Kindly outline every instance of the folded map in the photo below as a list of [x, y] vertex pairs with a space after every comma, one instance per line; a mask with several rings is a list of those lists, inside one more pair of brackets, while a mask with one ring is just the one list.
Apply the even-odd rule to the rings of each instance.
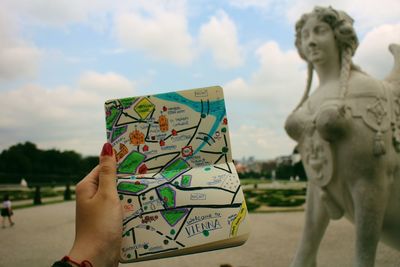
[[117, 169], [118, 181], [117, 188], [123, 209], [123, 239], [120, 262], [131, 262], [187, 254], [240, 245], [247, 240], [250, 230], [246, 205], [238, 175], [233, 163], [223, 91], [220, 86], [211, 87], [144, 96], [110, 100], [105, 103], [107, 138], [114, 148], [117, 160]]

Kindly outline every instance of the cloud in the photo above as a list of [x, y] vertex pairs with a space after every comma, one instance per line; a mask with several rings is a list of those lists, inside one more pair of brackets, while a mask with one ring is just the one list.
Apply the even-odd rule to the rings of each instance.
[[259, 63], [259, 67], [251, 76], [247, 81], [242, 77], [234, 79], [225, 84], [226, 94], [234, 99], [254, 101], [258, 103], [263, 102], [270, 102], [276, 108], [280, 105], [287, 112], [300, 97], [304, 88], [306, 79], [305, 68], [305, 62], [300, 59], [295, 50], [284, 51], [280, 48], [279, 44], [274, 41], [268, 41], [263, 44], [255, 51], [255, 55], [258, 59]]
[[241, 159], [244, 157], [248, 157], [253, 156], [258, 159], [271, 159], [281, 155], [287, 155], [292, 153], [295, 143], [286, 137], [279, 131], [273, 130], [267, 127], [258, 127], [246, 124], [235, 130], [230, 129], [231, 143], [235, 145], [232, 147], [233, 157], [235, 159]]
[[191, 36], [188, 31], [187, 18], [181, 3], [174, 9], [169, 2], [150, 1], [146, 4], [142, 2], [131, 10], [126, 12], [123, 11], [115, 16], [115, 32], [118, 40], [123, 47], [127, 49], [138, 50], [143, 52], [155, 59], [161, 59], [182, 65], [188, 64], [193, 60], [194, 56], [193, 41]]
[[269, 0], [231, 0], [229, 1], [231, 5], [240, 8], [248, 8], [250, 7], [261, 8], [265, 9], [270, 6], [273, 1]]
[[0, 92], [0, 104], [4, 110], [0, 119], [0, 132], [2, 139], [0, 150], [19, 142], [30, 140], [45, 148], [53, 148], [72, 149], [85, 154], [98, 154], [97, 148], [106, 140], [105, 133], [104, 110], [103, 104], [107, 99], [125, 96], [136, 95], [134, 84], [122, 76], [114, 73], [103, 74], [94, 72], [85, 72], [79, 80], [79, 86], [75, 88], [64, 86], [52, 88], [47, 88], [37, 85], [26, 85], [14, 90]]
[[243, 97], [252, 97], [253, 95], [247, 93], [252, 90], [247, 83], [242, 77], [239, 77], [235, 79], [228, 82], [223, 86], [226, 90], [226, 94], [231, 98], [236, 99], [240, 99]]
[[[275, 41], [268, 41], [263, 44], [255, 51], [255, 55], [258, 59], [259, 67], [249, 78], [239, 77], [228, 82], [224, 85], [225, 91], [225, 97], [228, 108], [227, 112], [231, 115], [230, 120], [230, 130], [232, 134], [232, 139], [235, 145], [234, 149], [236, 158], [253, 155], [260, 159], [266, 159], [280, 155], [290, 154], [294, 147], [294, 143], [286, 134], [283, 129], [285, 120], [302, 96], [306, 81], [305, 62], [302, 61], [295, 50], [290, 50], [284, 51]], [[235, 112], [230, 112], [230, 110], [235, 110]], [[235, 152], [236, 148], [240, 152]]]
[[239, 44], [236, 27], [234, 23], [224, 11], [219, 11], [216, 15], [211, 17], [208, 23], [201, 26], [199, 36], [199, 41], [201, 46], [209, 49], [212, 51], [213, 57], [219, 67], [224, 68], [231, 68], [240, 66], [244, 62], [242, 49]]
[[105, 24], [106, 16], [110, 10], [113, 11], [113, 1], [107, 0], [88, 0], [84, 1], [76, 0], [59, 0], [55, 1], [41, 0], [32, 1], [14, 0], [4, 0], [3, 6], [11, 13], [15, 16], [19, 17], [21, 23], [32, 24], [32, 23], [47, 27], [63, 27], [69, 24], [78, 23], [88, 23], [95, 29], [101, 29]]
[[31, 78], [35, 76], [37, 72], [37, 67], [38, 61], [40, 57], [40, 53], [37, 48], [28, 46], [23, 44], [19, 44], [18, 46], [12, 47], [5, 47], [0, 45], [0, 80], [14, 80], [20, 78]]
[[[391, 23], [399, 21], [400, 13], [400, 2], [397, 0], [383, 0], [379, 1], [371, 0], [355, 0], [351, 1], [343, 0], [339, 0], [334, 2], [333, 8], [346, 11], [350, 16], [354, 18], [357, 29], [364, 31], [371, 28], [382, 24], [383, 23]], [[328, 6], [332, 5], [332, 1], [326, 0], [304, 0], [302, 1], [287, 2], [286, 15], [290, 23], [292, 24], [300, 18], [301, 14], [312, 11], [314, 6]]]
[[362, 67], [362, 69], [369, 73], [373, 76], [381, 79], [388, 75], [391, 70], [393, 66], [393, 58], [392, 54], [388, 50], [389, 44], [394, 43], [400, 44], [400, 23], [393, 25], [383, 25], [375, 28], [366, 34], [361, 43], [358, 49], [354, 58], [354, 62]]
[[79, 88], [86, 91], [100, 96], [108, 99], [113, 98], [119, 98], [124, 97], [131, 96], [136, 94], [135, 85], [133, 82], [122, 76], [116, 73], [110, 72], [103, 74], [92, 71], [87, 71], [82, 74], [79, 80]]
[[18, 28], [16, 27], [14, 19], [3, 11], [0, 11], [0, 81], [4, 81], [13, 80], [21, 78], [31, 78], [35, 76], [37, 72], [39, 59], [41, 54], [40, 50], [33, 45], [22, 39], [17, 35]]
[[259, 10], [268, 18], [279, 18], [286, 17], [286, 23], [294, 26], [294, 23], [305, 13], [311, 12], [315, 6], [322, 6], [326, 7], [331, 6], [336, 9], [346, 11], [355, 21], [355, 27], [360, 32], [364, 32], [369, 30], [374, 27], [379, 26], [385, 23], [390, 24], [399, 22], [400, 12], [400, 1], [396, 0], [383, 0], [379, 1], [371, 0], [355, 0], [351, 1], [345, 0], [337, 0], [333, 2], [330, 0], [312, 0], [292, 1], [270, 0], [229, 0], [229, 4], [234, 7], [243, 9], [252, 8]]

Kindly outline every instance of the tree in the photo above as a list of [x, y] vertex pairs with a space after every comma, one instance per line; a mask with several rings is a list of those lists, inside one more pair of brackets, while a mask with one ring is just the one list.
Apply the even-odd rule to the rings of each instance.
[[34, 143], [28, 142], [21, 144], [16, 144], [7, 149], [2, 151], [0, 155], [0, 182], [5, 183], [19, 183], [21, 177], [26, 177], [29, 183], [34, 183], [75, 182], [79, 181], [85, 174], [98, 164], [98, 157], [88, 157], [84, 158], [78, 153], [74, 151], [65, 151], [61, 152], [55, 149], [44, 150], [38, 149]]

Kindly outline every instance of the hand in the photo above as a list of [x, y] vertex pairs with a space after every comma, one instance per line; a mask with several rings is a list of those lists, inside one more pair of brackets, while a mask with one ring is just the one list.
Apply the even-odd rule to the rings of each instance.
[[75, 261], [80, 262], [87, 260], [91, 262], [94, 267], [111, 266], [118, 266], [119, 256], [122, 238], [122, 209], [116, 188], [116, 162], [112, 146], [107, 142], [103, 147], [100, 158], [100, 163], [76, 186], [76, 234], [74, 244], [68, 256]]

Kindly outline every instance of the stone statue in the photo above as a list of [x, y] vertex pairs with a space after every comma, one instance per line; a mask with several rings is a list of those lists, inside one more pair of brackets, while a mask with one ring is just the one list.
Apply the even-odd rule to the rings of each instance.
[[[315, 267], [318, 247], [330, 220], [346, 217], [355, 224], [356, 233], [354, 266], [361, 267], [374, 266], [377, 243], [381, 240], [400, 251], [400, 46], [391, 44], [389, 49], [395, 58], [395, 65], [391, 74], [385, 80], [380, 81], [369, 76], [352, 62], [352, 57], [358, 45], [358, 40], [353, 27], [353, 19], [344, 12], [331, 8], [315, 7], [311, 13], [304, 14], [296, 25], [296, 39], [295, 44], [301, 57], [308, 63], [308, 76], [306, 90], [299, 104], [286, 120], [285, 128], [289, 136], [298, 142], [298, 146], [308, 178], [307, 203], [305, 225], [301, 241], [291, 266], [296, 267]], [[316, 90], [309, 94], [314, 70], [318, 76], [319, 84]]]

